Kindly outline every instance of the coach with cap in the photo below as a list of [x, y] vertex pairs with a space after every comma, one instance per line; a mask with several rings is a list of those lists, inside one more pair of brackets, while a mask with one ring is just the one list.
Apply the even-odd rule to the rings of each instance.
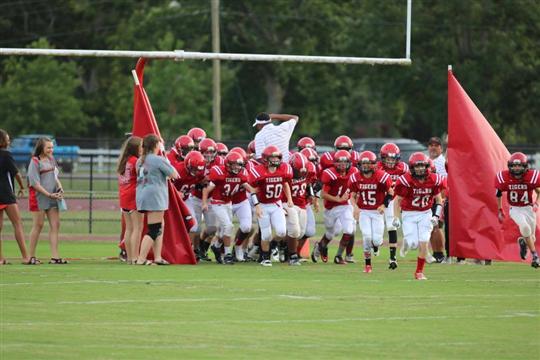
[[437, 174], [443, 176], [447, 176], [447, 172], [445, 166], [445, 158], [443, 154], [443, 150], [441, 138], [434, 136], [429, 139], [428, 144], [428, 151], [430, 159], [434, 162]]
[[299, 119], [299, 117], [295, 115], [283, 114], [275, 114], [259, 113], [256, 118], [253, 127], [257, 128], [258, 132], [255, 137], [256, 157], [258, 160], [262, 155], [262, 153], [265, 148], [270, 145], [274, 145], [278, 147], [283, 156], [283, 161], [288, 162], [290, 156], [289, 149], [289, 142], [295, 127]]

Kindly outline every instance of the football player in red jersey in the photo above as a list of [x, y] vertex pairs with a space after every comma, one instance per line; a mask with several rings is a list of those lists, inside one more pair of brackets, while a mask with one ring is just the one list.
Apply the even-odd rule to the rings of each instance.
[[389, 205], [393, 197], [392, 181], [389, 175], [382, 170], [378, 169], [376, 165], [377, 161], [376, 155], [370, 151], [365, 151], [360, 153], [359, 172], [351, 176], [349, 183], [354, 209], [353, 217], [359, 221], [359, 228], [362, 233], [365, 264], [364, 273], [372, 273], [371, 254], [371, 249], [380, 247], [383, 243], [384, 225], [384, 211]]
[[202, 129], [197, 127], [193, 127], [195, 128], [191, 128], [188, 132], [187, 135], [192, 138], [195, 144], [195, 148], [198, 148], [199, 144], [202, 140], [206, 138], [206, 132]]
[[303, 137], [297, 141], [297, 148], [299, 152], [307, 148], [313, 149], [315, 150], [316, 149], [316, 145], [314, 140], [312, 138], [308, 137]]
[[306, 148], [299, 152], [303, 155], [313, 164], [313, 173], [308, 173], [308, 179], [311, 195], [307, 200], [308, 203], [306, 209], [307, 216], [306, 229], [304, 235], [298, 242], [298, 248], [297, 253], [299, 253], [308, 239], [316, 235], [316, 220], [314, 214], [319, 212], [319, 197], [322, 186], [319, 180], [322, 169], [319, 163], [319, 157], [316, 151], [310, 148]]
[[176, 139], [173, 147], [169, 151], [166, 155], [172, 166], [176, 167], [178, 163], [183, 162], [185, 157], [190, 151], [194, 150], [195, 146], [194, 142], [191, 137], [185, 135], [181, 135]]
[[[409, 167], [405, 162], [401, 161], [400, 150], [396, 144], [392, 143], [385, 143], [380, 150], [380, 162], [377, 163], [377, 168], [382, 170], [389, 174], [394, 184], [399, 177], [409, 172]], [[397, 244], [397, 229], [392, 224], [394, 217], [394, 207], [392, 201], [385, 210], [385, 221], [389, 239], [389, 252], [390, 250], [389, 268], [393, 270], [397, 268], [396, 250]], [[379, 252], [378, 249], [374, 249], [374, 255], [378, 256]]]
[[205, 178], [206, 161], [203, 155], [198, 151], [192, 151], [187, 154], [184, 161], [179, 163], [175, 167], [179, 175], [179, 176], [173, 183], [182, 196], [184, 201], [187, 200], [190, 193], [196, 185], [200, 183]]
[[[245, 168], [245, 161], [242, 155], [236, 152], [232, 152], [225, 158], [225, 165], [211, 167], [208, 177], [210, 182], [203, 191], [202, 206], [203, 213], [208, 210], [208, 197], [211, 193], [210, 202], [210, 207], [217, 220], [219, 231], [218, 237], [220, 241], [213, 246], [213, 250], [219, 263], [233, 264], [231, 240], [234, 228], [232, 220], [233, 213], [232, 202], [233, 196], [242, 190], [248, 190], [254, 192], [248, 183], [248, 174]], [[221, 246], [223, 242], [225, 256], [222, 262], [221, 258]], [[250, 229], [243, 229], [248, 234]], [[251, 220], [248, 225], [251, 227]]]
[[[415, 152], [410, 156], [409, 161], [410, 172], [404, 175], [400, 176], [396, 182], [394, 191], [396, 195], [394, 202], [394, 211], [395, 217], [392, 223], [397, 229], [400, 225], [400, 213], [402, 213], [403, 248], [404, 252], [410, 249], [419, 249], [415, 274], [415, 279], [420, 280], [426, 280], [424, 273], [425, 258], [427, 253], [428, 244], [433, 227], [438, 225], [442, 210], [442, 198], [440, 193], [441, 189], [442, 179], [439, 175], [429, 172], [429, 166], [427, 156], [420, 152]], [[434, 202], [436, 203], [435, 211], [433, 214], [432, 207]]]
[[286, 221], [281, 199], [284, 192], [288, 207], [292, 208], [294, 206], [291, 195], [290, 182], [292, 178], [292, 170], [289, 164], [282, 162], [282, 154], [276, 146], [270, 145], [264, 149], [262, 156], [263, 164], [253, 167], [250, 172], [250, 185], [257, 189], [257, 193], [251, 195], [253, 204], [256, 209], [261, 234], [262, 266], [272, 266], [269, 253], [272, 236], [272, 228], [275, 232], [277, 238], [284, 238], [286, 234]]
[[[518, 227], [521, 235], [518, 239], [521, 259], [525, 260], [527, 256], [527, 247], [532, 255], [531, 267], [538, 268], [540, 265], [538, 255], [535, 248], [536, 214], [538, 210], [540, 201], [540, 172], [537, 170], [532, 170], [528, 168], [528, 160], [526, 155], [520, 152], [516, 152], [511, 155], [508, 161], [508, 170], [504, 170], [497, 173], [495, 181], [499, 220], [501, 224], [505, 216], [502, 206], [502, 198], [503, 192], [507, 192], [507, 199], [510, 206], [509, 215]], [[533, 202], [533, 190], [536, 194], [536, 200]]]
[[339, 150], [334, 155], [334, 167], [326, 169], [322, 172], [321, 181], [323, 185], [321, 197], [324, 201], [324, 217], [325, 233], [322, 238], [315, 246], [311, 256], [313, 262], [317, 262], [320, 256], [323, 262], [328, 262], [328, 244], [333, 238], [341, 229], [343, 233], [337, 253], [334, 259], [334, 263], [339, 264], [347, 264], [342, 256], [345, 249], [349, 244], [355, 229], [353, 214], [353, 209], [349, 202], [350, 192], [348, 186], [349, 179], [354, 173], [359, 172], [357, 168], [352, 166], [351, 159], [351, 154], [345, 150]]

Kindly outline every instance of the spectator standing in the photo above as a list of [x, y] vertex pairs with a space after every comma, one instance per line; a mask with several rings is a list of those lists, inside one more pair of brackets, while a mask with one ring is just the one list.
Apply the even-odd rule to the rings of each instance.
[[289, 142], [296, 125], [299, 121], [299, 117], [295, 115], [283, 114], [273, 114], [261, 113], [257, 115], [253, 128], [256, 127], [259, 131], [255, 137], [256, 159], [260, 159], [265, 148], [271, 145], [277, 146], [283, 157], [282, 161], [288, 163], [290, 155], [289, 148]]

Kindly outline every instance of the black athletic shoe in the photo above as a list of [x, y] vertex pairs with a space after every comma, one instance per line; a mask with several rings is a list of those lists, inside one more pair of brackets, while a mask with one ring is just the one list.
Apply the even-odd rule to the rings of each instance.
[[227, 265], [233, 265], [234, 263], [234, 259], [232, 255], [233, 254], [226, 254], [223, 259], [223, 263]]
[[533, 258], [531, 263], [531, 267], [536, 268], [540, 267], [540, 262], [538, 257], [534, 257], [536, 258]]
[[127, 261], [127, 254], [126, 250], [121, 250], [119, 254], [119, 259], [120, 261], [125, 262]]
[[211, 247], [212, 252], [213, 252], [217, 263], [222, 264], [223, 262], [221, 254], [221, 248], [218, 248], [213, 245]]
[[398, 265], [396, 260], [394, 260], [390, 259], [389, 262], [389, 268], [390, 270], [394, 270], [397, 269]]
[[518, 243], [520, 248], [520, 256], [522, 260], [525, 260], [527, 256], [527, 245], [525, 240], [523, 237], [519, 237], [518, 239]]
[[326, 247], [320, 247], [320, 251], [321, 259], [324, 263], [327, 263], [328, 261], [328, 248]]

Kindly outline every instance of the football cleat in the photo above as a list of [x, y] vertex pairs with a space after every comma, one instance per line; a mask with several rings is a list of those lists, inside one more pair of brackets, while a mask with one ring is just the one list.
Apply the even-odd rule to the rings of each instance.
[[291, 266], [300, 266], [301, 264], [297, 255], [293, 255], [290, 257], [289, 264]]
[[341, 265], [345, 265], [348, 263], [341, 257], [343, 256], [336, 255], [334, 258], [334, 263], [337, 264]]
[[520, 256], [522, 260], [525, 260], [527, 256], [527, 245], [525, 240], [523, 237], [519, 237], [518, 239], [518, 243], [520, 248]]
[[126, 250], [124, 250], [122, 249], [119, 254], [119, 260], [122, 262], [126, 262], [127, 260], [127, 254]]
[[415, 279], [418, 280], [427, 280], [427, 277], [423, 274], [425, 273], [415, 273]]
[[531, 267], [536, 268], [540, 267], [540, 261], [538, 257], [536, 257], [532, 259], [531, 263]]
[[213, 245], [211, 245], [211, 249], [215, 257], [216, 262], [220, 264], [224, 263], [221, 255], [221, 248], [218, 248]]
[[364, 268], [363, 272], [366, 273], [372, 273], [372, 266], [370, 265], [366, 265]]
[[324, 263], [327, 263], [328, 261], [328, 248], [326, 247], [320, 249], [321, 259]]
[[378, 246], [373, 246], [373, 255], [375, 256], [379, 256], [380, 254], [380, 250]]
[[232, 255], [233, 254], [226, 254], [223, 259], [223, 263], [227, 265], [233, 265], [234, 263], [234, 259]]
[[272, 250], [271, 248], [271, 260], [274, 262], [278, 262], [280, 261], [279, 254], [279, 250], [277, 248], [273, 248]]
[[311, 256], [312, 262], [317, 263], [319, 259], [321, 254], [320, 253], [319, 247], [318, 243], [315, 243], [315, 245], [311, 254]]
[[272, 266], [272, 262], [270, 260], [266, 259], [260, 262], [260, 265], [266, 267], [270, 267]]
[[436, 262], [436, 260], [434, 256], [428, 251], [427, 255], [425, 259], [426, 263], [431, 264]]
[[247, 260], [251, 261], [255, 261], [258, 259], [259, 255], [259, 248], [258, 246], [254, 246], [248, 251], [247, 256]]
[[355, 258], [354, 260], [354, 255], [352, 254], [348, 255], [345, 256], [345, 261], [348, 263], [356, 263]]
[[246, 261], [245, 258], [244, 253], [244, 249], [240, 246], [235, 246], [235, 255], [236, 259], [238, 262], [242, 262]]
[[395, 270], [398, 266], [397, 261], [395, 260], [389, 260], [389, 269], [391, 270]]

